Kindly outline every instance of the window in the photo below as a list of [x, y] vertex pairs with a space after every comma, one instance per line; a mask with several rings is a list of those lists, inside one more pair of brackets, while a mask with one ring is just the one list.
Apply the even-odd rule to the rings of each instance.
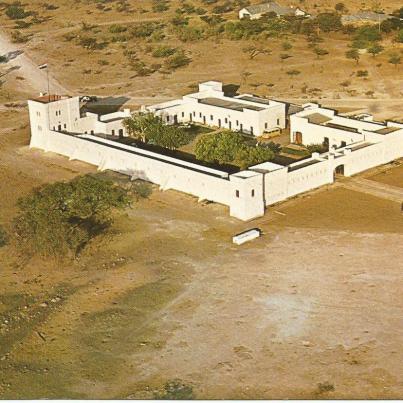
[[268, 123], [266, 121], [265, 125], [265, 129], [269, 128], [268, 127]]
[[202, 117], [202, 113], [200, 111], [199, 116], [201, 119]]
[[94, 134], [94, 131], [92, 129], [90, 133], [93, 134]]
[[64, 124], [64, 129], [66, 129], [66, 124]]
[[36, 114], [39, 118], [40, 116], [41, 115], [39, 111], [37, 111]]
[[229, 119], [225, 118], [225, 123], [228, 123], [228, 120]]
[[114, 135], [115, 135], [115, 131], [116, 130], [112, 129], [111, 134]]
[[277, 119], [277, 124], [279, 127], [280, 123], [280, 119]]
[[196, 115], [196, 112], [194, 110], [193, 112], [193, 117], [197, 116]]
[[254, 197], [255, 195], [255, 191], [253, 188], [251, 191], [251, 197]]
[[250, 133], [253, 134], [253, 128], [251, 125], [250, 129]]
[[168, 115], [166, 118], [167, 123], [168, 121], [169, 123], [170, 118]]
[[210, 115], [210, 119], [212, 122], [214, 118], [213, 115]]
[[239, 198], [240, 196], [239, 190], [236, 190], [236, 197]]
[[240, 121], [236, 120], [236, 126], [239, 126], [239, 122]]
[[183, 111], [181, 115], [182, 115], [182, 118], [184, 118], [185, 114]]

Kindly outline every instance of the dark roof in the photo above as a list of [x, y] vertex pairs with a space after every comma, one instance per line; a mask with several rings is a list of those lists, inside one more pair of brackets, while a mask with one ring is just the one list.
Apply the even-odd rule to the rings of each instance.
[[375, 133], [381, 134], [384, 135], [389, 134], [398, 130], [400, 129], [396, 127], [386, 127], [375, 131]]
[[247, 101], [252, 102], [269, 105], [271, 104], [271, 101], [268, 99], [258, 97], [254, 96], [250, 96], [247, 95], [236, 98], [237, 99], [241, 99]]
[[288, 172], [292, 172], [308, 166], [313, 165], [317, 163], [322, 162], [318, 160], [309, 160], [297, 165], [291, 166], [288, 167]]
[[265, 109], [265, 108], [246, 104], [233, 101], [230, 101], [218, 98], [208, 97], [210, 98], [204, 98], [199, 100], [199, 104], [200, 103], [212, 106], [226, 108], [226, 109], [230, 109], [242, 112], [244, 109], [248, 109], [257, 111], [261, 111]]
[[308, 119], [309, 123], [318, 124], [322, 124], [328, 122], [332, 120], [333, 119], [325, 115], [318, 113], [314, 113], [312, 114], [304, 116]]

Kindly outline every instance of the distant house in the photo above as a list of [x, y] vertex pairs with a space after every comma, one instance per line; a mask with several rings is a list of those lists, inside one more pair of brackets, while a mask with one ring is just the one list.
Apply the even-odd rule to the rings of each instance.
[[372, 11], [359, 11], [358, 13], [350, 15], [343, 15], [341, 18], [342, 23], [345, 25], [352, 24], [352, 25], [371, 24], [378, 24], [384, 21], [394, 17], [390, 15], [381, 13], [377, 13]]
[[285, 16], [307, 16], [307, 13], [297, 7], [289, 7], [281, 6], [275, 2], [263, 3], [265, 4], [252, 5], [244, 8], [239, 11], [239, 19], [257, 19], [261, 18], [264, 14], [275, 13], [278, 17]]

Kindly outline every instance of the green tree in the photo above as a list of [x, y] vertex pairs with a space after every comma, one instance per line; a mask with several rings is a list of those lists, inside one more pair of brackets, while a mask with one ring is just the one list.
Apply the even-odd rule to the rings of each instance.
[[223, 132], [212, 134], [208, 134], [200, 138], [196, 143], [195, 152], [196, 158], [202, 161], [219, 163], [222, 164], [231, 164], [235, 159], [238, 152], [244, 144], [244, 137], [239, 133], [228, 131], [223, 131]]
[[341, 29], [342, 27], [341, 18], [339, 14], [337, 13], [319, 13], [315, 19], [315, 21], [320, 29], [321, 31], [326, 32], [337, 31]]
[[396, 39], [397, 42], [402, 43], [403, 43], [403, 27], [402, 30], [401, 28], [397, 34]]
[[151, 113], [135, 113], [130, 118], [126, 118], [123, 122], [124, 127], [125, 127], [127, 132], [130, 136], [140, 140], [146, 143], [147, 142], [151, 132], [162, 124], [161, 118], [158, 117]]
[[358, 65], [358, 63], [360, 58], [359, 51], [356, 49], [349, 49], [345, 54], [348, 59], [350, 59], [355, 60]]
[[106, 230], [112, 224], [112, 208], [122, 208], [128, 205], [129, 201], [126, 190], [115, 185], [110, 181], [103, 179], [98, 175], [87, 175], [78, 177], [69, 182], [58, 182], [40, 187], [18, 201], [19, 213], [14, 220], [14, 231], [16, 235], [16, 239], [24, 251], [45, 256], [54, 256], [77, 255], [88, 243], [92, 239]]
[[266, 147], [258, 146], [253, 147], [251, 146], [245, 146], [241, 147], [237, 154], [235, 159], [235, 163], [242, 169], [246, 169], [249, 167], [263, 162], [272, 160], [274, 157], [274, 152], [270, 149]]

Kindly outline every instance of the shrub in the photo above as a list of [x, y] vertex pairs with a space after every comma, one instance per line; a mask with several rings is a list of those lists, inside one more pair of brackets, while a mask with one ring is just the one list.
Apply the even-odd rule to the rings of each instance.
[[342, 27], [341, 18], [339, 14], [337, 13], [321, 13], [320, 15], [319, 13], [315, 19], [315, 22], [322, 31], [325, 32], [337, 31], [341, 29]]
[[127, 27], [123, 25], [116, 24], [112, 24], [109, 28], [108, 31], [111, 33], [115, 33], [113, 34], [125, 32], [127, 31]]
[[195, 398], [192, 386], [183, 383], [181, 380], [175, 379], [176, 380], [169, 381], [165, 384], [162, 393], [154, 393], [154, 398], [158, 400], [192, 400]]
[[8, 242], [8, 237], [7, 233], [4, 228], [0, 225], [0, 248], [6, 246]]
[[170, 70], [174, 70], [178, 68], [186, 66], [190, 64], [191, 60], [184, 52], [183, 50], [177, 52], [173, 55], [166, 59], [165, 66]]
[[358, 70], [356, 74], [358, 78], [359, 77], [368, 77], [368, 71], [366, 70]]
[[10, 19], [18, 20], [19, 19], [23, 19], [31, 15], [31, 12], [28, 12], [24, 10], [24, 8], [20, 6], [19, 2], [17, 2], [8, 6], [7, 7], [5, 13]]
[[176, 48], [171, 47], [164, 45], [162, 45], [153, 50], [152, 55], [152, 56], [157, 58], [166, 57], [173, 55], [176, 51]]

